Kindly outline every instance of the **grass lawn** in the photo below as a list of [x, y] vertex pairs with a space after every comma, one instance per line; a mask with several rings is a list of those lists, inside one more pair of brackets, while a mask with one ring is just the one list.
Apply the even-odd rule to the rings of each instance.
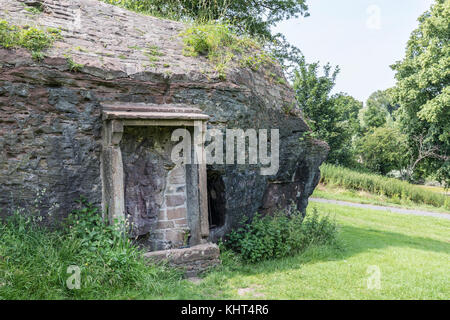
[[[359, 209], [327, 204], [313, 204], [319, 211], [335, 215], [341, 229], [340, 237], [343, 244], [342, 249], [324, 247], [311, 249], [300, 255], [280, 260], [263, 262], [252, 266], [241, 266], [234, 270], [227, 268], [221, 272], [214, 272], [207, 276], [200, 285], [190, 285], [197, 288], [199, 294], [212, 298], [293, 299], [450, 299], [450, 276], [448, 272], [450, 265], [450, 221], [445, 219], [400, 215], [368, 210], [363, 212]], [[380, 272], [380, 289], [368, 289], [367, 282], [369, 277], [373, 272], [370, 266], [376, 266]]]
[[[84, 270], [82, 274], [82, 289], [75, 292], [65, 288], [66, 274], [66, 264], [84, 265], [82, 261], [69, 257], [54, 244], [35, 242], [36, 253], [26, 251], [27, 256], [22, 255], [16, 256], [16, 262], [8, 262], [2, 255], [2, 243], [0, 243], [0, 298], [7, 299], [171, 299], [450, 299], [450, 221], [445, 219], [404, 215], [345, 207], [337, 205], [315, 203], [310, 205], [309, 212], [314, 206], [321, 213], [334, 215], [340, 227], [340, 247], [314, 247], [301, 254], [291, 257], [249, 265], [238, 263], [231, 254], [224, 253], [224, 265], [204, 276], [199, 284], [181, 278], [180, 273], [148, 266], [148, 271], [142, 271], [141, 264], [134, 267], [140, 269], [139, 281], [131, 285], [124, 284], [117, 276], [112, 284], [107, 281], [109, 271], [100, 269], [87, 276]], [[366, 287], [368, 279], [373, 274], [373, 270], [380, 272], [380, 289]], [[103, 282], [96, 283], [95, 277], [103, 272]], [[18, 243], [15, 251], [20, 251], [26, 245]], [[45, 254], [50, 255], [46, 260], [35, 258]], [[93, 284], [84, 289], [83, 284], [87, 281]], [[48, 245], [50, 249], [43, 249], [42, 244]]]
[[[343, 187], [332, 185], [319, 184], [312, 195], [314, 197], [332, 200], [337, 200], [377, 205], [397, 207], [427, 211], [440, 213], [450, 213], [450, 211], [442, 207], [437, 207], [423, 204], [419, 204], [403, 199], [395, 199], [382, 195], [375, 194], [365, 191], [347, 189]], [[423, 186], [423, 188], [433, 188], [428, 190], [436, 192], [436, 187], [429, 187]]]

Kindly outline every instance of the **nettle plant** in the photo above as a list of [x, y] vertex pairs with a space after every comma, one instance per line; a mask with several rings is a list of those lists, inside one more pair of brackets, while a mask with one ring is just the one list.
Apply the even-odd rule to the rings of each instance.
[[245, 216], [241, 222], [241, 227], [231, 232], [224, 243], [225, 247], [234, 251], [245, 261], [253, 263], [263, 260], [285, 257], [302, 251], [312, 245], [329, 245], [337, 243], [337, 232], [338, 230], [336, 222], [328, 216], [322, 216], [321, 218], [314, 207], [312, 214], [304, 218], [294, 204], [289, 211], [278, 211], [272, 216], [268, 216], [255, 215], [251, 221]]

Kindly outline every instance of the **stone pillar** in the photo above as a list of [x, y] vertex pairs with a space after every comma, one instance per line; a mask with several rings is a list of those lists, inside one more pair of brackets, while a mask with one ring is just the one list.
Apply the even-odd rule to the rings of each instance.
[[118, 220], [123, 220], [125, 216], [124, 187], [124, 178], [122, 156], [119, 144], [122, 138], [123, 130], [123, 125], [122, 121], [114, 120], [109, 120], [104, 122], [103, 129], [103, 134], [101, 162], [102, 186], [103, 190], [102, 195], [103, 199], [102, 204], [103, 213], [111, 224]]
[[196, 163], [198, 163], [198, 174], [199, 176], [198, 181], [199, 195], [200, 225], [201, 243], [206, 243], [209, 236], [208, 206], [207, 185], [206, 155], [204, 147], [206, 131], [206, 122], [202, 121], [195, 121], [194, 134], [195, 153], [194, 155]]

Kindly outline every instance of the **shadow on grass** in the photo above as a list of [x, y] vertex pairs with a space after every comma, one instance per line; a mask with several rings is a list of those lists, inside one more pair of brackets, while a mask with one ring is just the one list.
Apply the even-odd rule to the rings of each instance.
[[222, 270], [239, 275], [255, 275], [264, 272], [265, 274], [296, 269], [305, 264], [312, 264], [320, 262], [344, 260], [364, 252], [392, 247], [405, 247], [425, 251], [450, 254], [450, 243], [427, 238], [410, 236], [400, 233], [348, 226], [342, 226], [341, 231], [339, 245], [335, 246], [325, 246], [311, 247], [303, 252], [290, 257], [264, 261], [254, 264], [248, 264], [236, 265], [230, 264], [225, 266]]

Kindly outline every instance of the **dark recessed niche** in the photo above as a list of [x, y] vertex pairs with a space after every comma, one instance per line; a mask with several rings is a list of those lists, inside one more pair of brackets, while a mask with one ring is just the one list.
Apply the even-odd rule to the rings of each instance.
[[207, 173], [208, 204], [208, 209], [209, 223], [210, 229], [219, 228], [225, 224], [225, 187], [222, 176], [216, 171], [208, 170]]

